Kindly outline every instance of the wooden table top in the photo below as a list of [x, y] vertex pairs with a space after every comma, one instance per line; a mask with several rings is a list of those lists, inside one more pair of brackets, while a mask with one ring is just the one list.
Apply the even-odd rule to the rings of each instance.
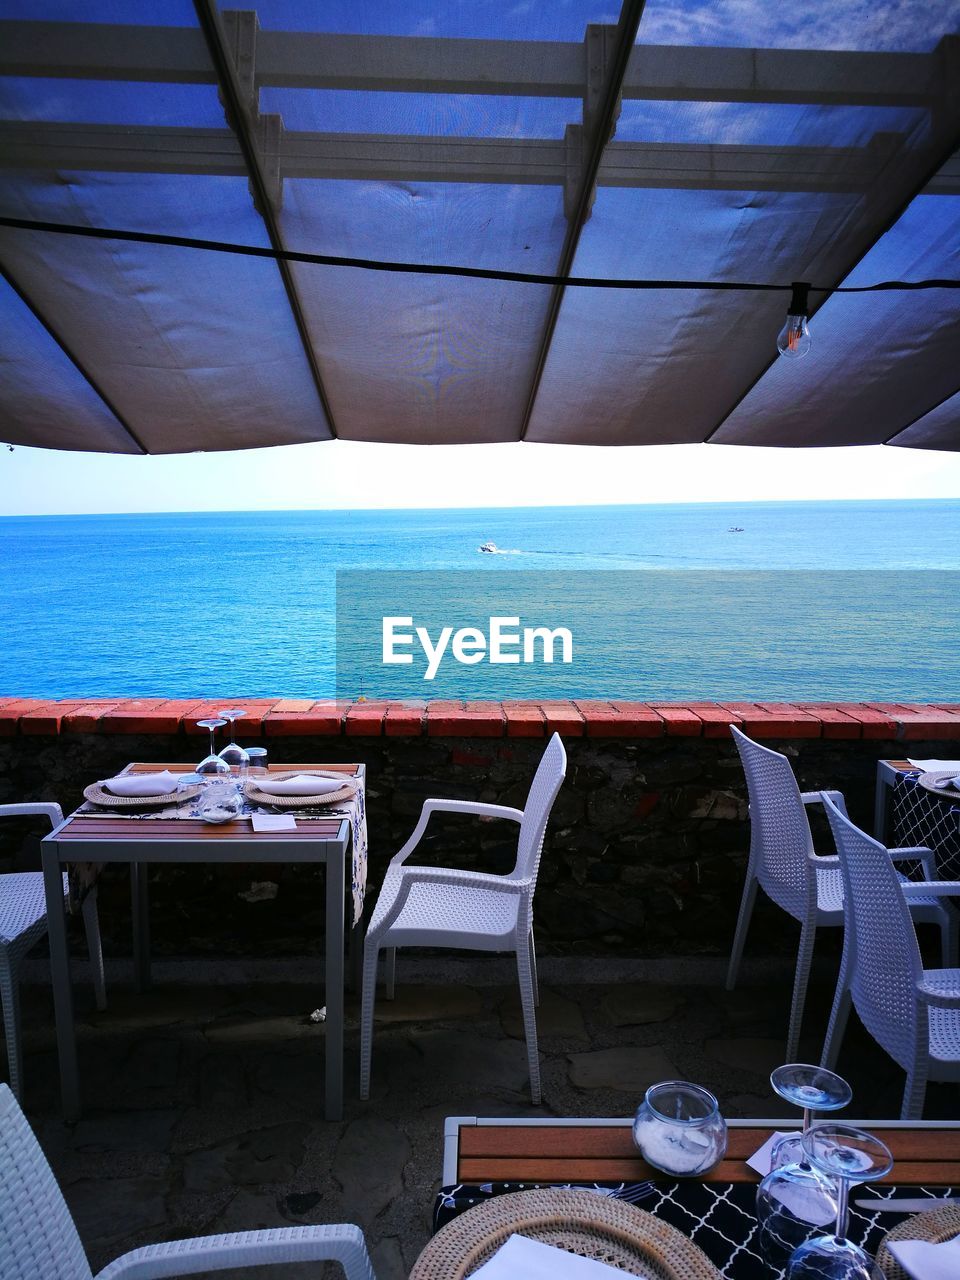
[[[464, 1124], [460, 1126], [456, 1181], [472, 1184], [492, 1182], [644, 1181], [668, 1176], [646, 1164], [633, 1145], [631, 1125], [499, 1125], [495, 1122], [481, 1125]], [[954, 1185], [960, 1182], [960, 1129], [915, 1128], [875, 1128], [875, 1132], [891, 1148], [895, 1161], [893, 1172], [882, 1181], [911, 1185]], [[713, 1182], [759, 1182], [759, 1177], [746, 1161], [772, 1133], [770, 1127], [730, 1127], [727, 1155], [704, 1179]]]
[[[305, 819], [295, 830], [255, 833], [248, 822], [241, 824], [233, 822], [220, 825], [208, 823], [200, 819], [158, 818], [137, 822], [127, 818], [114, 817], [106, 812], [88, 816], [71, 814], [55, 836], [58, 841], [104, 841], [108, 840], [141, 841], [171, 840], [220, 842], [238, 839], [267, 842], [296, 842], [337, 839], [344, 818], [338, 817]], [[320, 769], [355, 777], [363, 769], [360, 764], [319, 763], [270, 764], [267, 771], [276, 773]], [[141, 773], [167, 770], [181, 774], [193, 771], [194, 765], [180, 762], [136, 762], [125, 768], [124, 773]]]

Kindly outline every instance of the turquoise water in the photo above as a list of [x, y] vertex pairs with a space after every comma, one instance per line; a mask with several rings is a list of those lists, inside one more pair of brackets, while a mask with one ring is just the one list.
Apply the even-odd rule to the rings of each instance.
[[[330, 511], [4, 518], [0, 522], [0, 693], [47, 697], [112, 696], [327, 696], [336, 692], [335, 570], [468, 570], [491, 575], [546, 570], [873, 570], [857, 608], [887, 634], [898, 631], [905, 611], [916, 621], [917, 602], [904, 602], [904, 583], [916, 583], [926, 625], [937, 626], [935, 658], [914, 671], [908, 662], [863, 677], [863, 657], [833, 653], [830, 627], [789, 640], [806, 646], [804, 663], [778, 695], [777, 656], [767, 644], [741, 656], [736, 679], [741, 697], [828, 696], [940, 699], [956, 696], [958, 678], [949, 577], [921, 571], [960, 569], [960, 501], [718, 504], [443, 511]], [[658, 688], [656, 672], [644, 671], [644, 683], [633, 689], [605, 689], [607, 696], [673, 697], [681, 684], [703, 697], [732, 696], [731, 691], [700, 686], [697, 627], [706, 632], [716, 620], [693, 609], [684, 634], [671, 640], [672, 684]], [[602, 696], [603, 672], [582, 671], [583, 695]], [[529, 695], [551, 692], [530, 673]], [[478, 545], [493, 540], [502, 554], [480, 555]], [[833, 673], [830, 692], [819, 673], [827, 666]]]

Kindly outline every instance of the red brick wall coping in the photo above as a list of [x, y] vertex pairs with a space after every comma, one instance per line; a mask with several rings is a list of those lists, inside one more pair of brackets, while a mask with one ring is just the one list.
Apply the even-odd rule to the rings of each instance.
[[[372, 701], [355, 703], [266, 698], [236, 701], [246, 710], [241, 736], [375, 736], [518, 737], [543, 738], [555, 730], [566, 736], [649, 738], [668, 736], [726, 738], [731, 724], [756, 737], [785, 738], [960, 740], [960, 704], [698, 702], [680, 703], [605, 701], [458, 702], [390, 703]], [[96, 734], [203, 734], [196, 721], [213, 714], [222, 703], [187, 699], [114, 699], [53, 701], [0, 696], [0, 736]]]

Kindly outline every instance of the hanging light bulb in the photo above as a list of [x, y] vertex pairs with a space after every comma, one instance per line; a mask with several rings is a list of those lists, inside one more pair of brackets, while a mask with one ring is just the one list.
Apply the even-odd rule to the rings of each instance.
[[777, 338], [777, 345], [780, 355], [790, 359], [799, 359], [809, 352], [811, 344], [808, 328], [808, 300], [809, 284], [802, 282], [793, 282], [791, 299], [786, 320]]

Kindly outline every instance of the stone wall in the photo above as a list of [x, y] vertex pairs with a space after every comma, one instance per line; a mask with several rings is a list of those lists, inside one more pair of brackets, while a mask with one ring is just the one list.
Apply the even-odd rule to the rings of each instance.
[[[268, 746], [272, 762], [362, 761], [367, 765], [372, 888], [377, 887], [387, 860], [409, 835], [426, 795], [452, 796], [520, 806], [550, 729], [562, 731], [570, 763], [548, 833], [537, 900], [537, 936], [542, 953], [637, 956], [724, 954], [729, 950], [742, 884], [749, 837], [743, 776], [728, 730], [732, 722], [792, 757], [802, 790], [831, 786], [845, 790], [854, 819], [871, 826], [877, 759], [960, 755], [959, 709], [885, 706], [799, 708], [756, 704], [663, 706], [611, 703], [468, 707], [433, 703], [428, 709], [354, 704], [348, 708], [269, 710], [253, 715], [241, 740]], [[85, 783], [111, 774], [130, 761], [193, 762], [204, 753], [204, 739], [195, 729], [198, 705], [122, 703], [93, 714], [88, 703], [70, 719], [72, 705], [0, 701], [0, 803], [29, 798], [55, 799], [67, 810], [79, 803]], [[154, 867], [151, 877], [153, 944], [157, 955], [297, 956], [321, 951], [323, 938], [322, 870], [244, 867]], [[502, 871], [512, 865], [513, 824], [436, 818], [421, 860]], [[101, 885], [101, 914], [107, 954], [129, 955], [129, 910], [126, 872], [108, 867]], [[759, 909], [748, 949], [753, 956], [791, 951], [797, 939], [781, 913], [768, 905]], [[16, 821], [0, 824], [0, 869], [37, 865], [36, 826]], [[276, 896], [248, 895], [253, 882], [277, 883]]]

